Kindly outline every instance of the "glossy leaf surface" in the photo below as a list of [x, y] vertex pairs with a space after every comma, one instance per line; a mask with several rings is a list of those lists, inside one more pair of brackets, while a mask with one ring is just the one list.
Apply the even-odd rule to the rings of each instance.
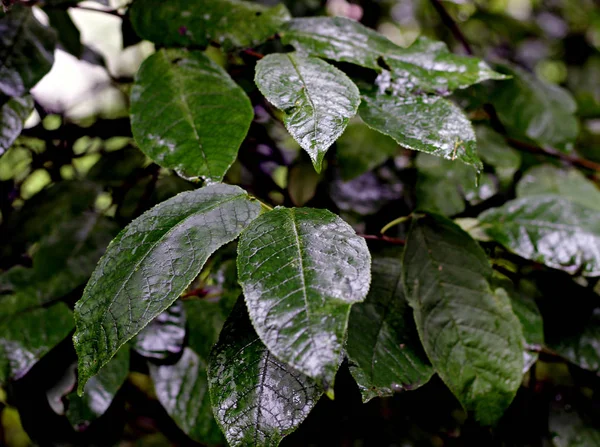
[[443, 98], [425, 95], [417, 96], [397, 96], [380, 91], [371, 90], [363, 93], [361, 106], [359, 110], [360, 116], [368, 126], [386, 135], [390, 136], [402, 146], [407, 148], [424, 152], [455, 161], [459, 160], [467, 164], [473, 165], [477, 170], [482, 170], [482, 164], [478, 157], [474, 131], [469, 120], [459, 108], [451, 102]]
[[484, 229], [487, 235], [510, 250], [527, 259], [542, 263], [554, 268], [563, 270], [573, 274], [577, 272], [587, 276], [600, 276], [600, 224], [599, 211], [585, 207], [564, 197], [555, 195], [533, 195], [516, 199], [507, 203], [502, 207], [490, 209], [479, 216], [480, 221], [485, 225]]
[[29, 96], [8, 98], [0, 96], [0, 156], [2, 156], [14, 142], [21, 132], [25, 121], [33, 110], [33, 99]]
[[186, 316], [182, 302], [176, 300], [176, 302], [150, 322], [135, 338], [133, 346], [136, 352], [145, 357], [164, 360], [172, 355], [180, 353], [183, 348], [185, 333]]
[[396, 83], [406, 91], [423, 90], [436, 93], [447, 93], [455, 89], [465, 87], [489, 79], [503, 79], [504, 76], [491, 70], [485, 63], [477, 59], [451, 54], [443, 42], [435, 42], [421, 36], [410, 48], [399, 47], [382, 35], [352, 20], [341, 17], [330, 18], [317, 17], [293, 19], [285, 25], [282, 34], [282, 41], [315, 56], [338, 61], [352, 63], [377, 70], [387, 67], [391, 69]]
[[0, 382], [4, 383], [9, 379], [18, 379], [25, 375], [31, 367], [55, 346], [68, 336], [73, 327], [73, 320], [72, 313], [64, 303], [58, 303], [46, 308], [34, 308], [11, 315], [11, 309], [5, 309], [5, 296], [0, 296], [0, 309], [2, 309], [0, 320]]
[[405, 247], [403, 265], [403, 282], [409, 304], [413, 307], [417, 329], [427, 355], [439, 375], [465, 408], [482, 424], [490, 426], [500, 418], [514, 397], [521, 382], [523, 363], [523, 337], [520, 323], [511, 310], [509, 299], [503, 289], [492, 290], [489, 283], [492, 271], [484, 252], [470, 236], [449, 220], [436, 215], [420, 215], [414, 217]]
[[159, 0], [137, 0], [131, 5], [130, 16], [134, 29], [143, 38], [165, 46], [206, 46], [209, 42], [214, 41], [227, 50], [235, 48], [253, 47], [275, 34], [283, 23], [289, 19], [289, 13], [283, 4], [278, 5], [270, 8], [247, 1], [235, 0], [173, 0], [166, 2]]
[[350, 363], [350, 371], [357, 382], [364, 402], [376, 397], [390, 396], [395, 392], [414, 389], [428, 382], [433, 374], [433, 370], [421, 346], [412, 315], [412, 311], [406, 301], [401, 281], [401, 262], [399, 258], [383, 257], [373, 259], [372, 268], [372, 285], [366, 300], [353, 306], [351, 311], [348, 332], [347, 353]]
[[562, 149], [571, 148], [579, 132], [579, 127], [575, 115], [576, 103], [567, 91], [558, 86], [544, 82], [523, 70], [516, 67], [503, 67], [503, 71], [511, 75], [512, 79], [496, 84], [490, 98], [502, 123], [506, 127], [509, 134], [514, 137], [518, 136], [530, 139], [540, 144], [553, 146]]
[[24, 96], [50, 69], [54, 61], [54, 47], [57, 39], [53, 30], [42, 25], [34, 16], [31, 8], [24, 5], [16, 5], [7, 13], [0, 12], [0, 62], [0, 93], [7, 96], [16, 97]]
[[289, 132], [300, 145], [309, 154], [315, 168], [319, 172], [326, 151], [344, 131], [350, 118], [356, 114], [360, 103], [360, 95], [357, 87], [343, 72], [324, 61], [311, 57], [306, 57], [297, 53], [267, 55], [257, 63], [255, 81], [262, 94], [274, 105], [285, 112], [284, 123]]
[[133, 135], [141, 150], [159, 165], [183, 172], [190, 176], [198, 176], [220, 181], [235, 159], [240, 145], [245, 137], [253, 117], [253, 109], [247, 96], [222, 68], [201, 52], [170, 49], [162, 49], [147, 59], [138, 71], [131, 95], [131, 122]]
[[79, 398], [74, 392], [68, 396], [69, 403], [67, 408], [66, 415], [70, 423], [76, 428], [85, 428], [93, 421], [104, 414], [110, 406], [115, 396], [127, 378], [130, 363], [128, 346], [118, 351], [111, 361], [95, 376], [88, 381], [85, 386], [84, 395]]
[[296, 429], [312, 409], [323, 392], [316, 382], [276, 358], [263, 344], [253, 328], [241, 299], [234, 308], [224, 327], [217, 344], [211, 353], [208, 373], [211, 398], [215, 416], [230, 446], [277, 446], [284, 437]]
[[195, 441], [207, 444], [222, 444], [222, 436], [213, 416], [208, 386], [207, 371], [209, 354], [212, 347], [217, 340], [226, 317], [225, 313], [220, 303], [200, 301], [186, 302], [186, 311], [188, 315], [189, 345], [185, 347], [182, 357], [173, 365], [149, 365], [150, 374], [154, 383], [157, 397], [167, 412], [182, 430]]
[[238, 273], [252, 322], [260, 338], [276, 357], [309, 376], [320, 381], [326, 389], [331, 387], [341, 360], [351, 304], [362, 301], [368, 292], [370, 280], [370, 255], [364, 239], [356, 235], [351, 227], [329, 211], [306, 208], [292, 209], [278, 208], [260, 216], [243, 233], [238, 246]]
[[156, 206], [135, 220], [113, 240], [99, 263], [75, 308], [76, 330], [74, 341], [79, 360], [79, 391], [83, 389], [86, 381], [111, 359], [118, 349], [173, 303], [200, 271], [207, 259], [216, 249], [237, 237], [240, 233], [260, 212], [260, 205], [255, 201], [251, 201], [244, 191], [234, 186], [216, 184], [192, 191], [182, 193]]

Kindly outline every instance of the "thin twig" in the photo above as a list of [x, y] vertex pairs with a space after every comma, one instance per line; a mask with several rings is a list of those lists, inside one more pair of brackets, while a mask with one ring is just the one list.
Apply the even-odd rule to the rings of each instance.
[[377, 235], [359, 234], [359, 236], [360, 236], [367, 240], [375, 240], [385, 242], [396, 245], [405, 245], [405, 240], [398, 238], [391, 237], [383, 235]]
[[251, 49], [246, 49], [242, 50], [242, 52], [247, 55], [253, 57], [257, 59], [261, 59], [264, 58], [265, 55]]
[[508, 143], [515, 148], [536, 154], [540, 154], [559, 159], [569, 164], [599, 172], [600, 172], [600, 163], [585, 159], [573, 154], [566, 154], [554, 148], [537, 146], [533, 144], [525, 142], [506, 136], [505, 138]]
[[81, 10], [96, 12], [98, 12], [112, 15], [121, 18], [125, 16], [116, 10], [110, 10], [90, 7], [77, 4], [74, 5], [71, 5], [71, 7]]
[[473, 55], [474, 53], [468, 41], [460, 29], [455, 21], [448, 12], [439, 0], [431, 0], [431, 5], [435, 8], [441, 19], [443, 24], [450, 30], [453, 35], [461, 44], [465, 51], [469, 55]]

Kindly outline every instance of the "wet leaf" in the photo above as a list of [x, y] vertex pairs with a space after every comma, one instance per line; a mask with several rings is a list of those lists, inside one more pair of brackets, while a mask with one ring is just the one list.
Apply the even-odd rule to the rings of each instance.
[[516, 192], [517, 196], [521, 197], [539, 195], [556, 195], [560, 196], [594, 210], [600, 211], [600, 191], [593, 182], [587, 179], [581, 172], [574, 169], [562, 169], [549, 165], [541, 165], [528, 170], [523, 176], [517, 185]]
[[81, 298], [75, 306], [76, 331], [74, 341], [79, 360], [79, 393], [87, 381], [109, 361], [119, 348], [174, 302], [199, 272], [209, 256], [222, 245], [235, 239], [240, 233], [260, 212], [260, 205], [255, 201], [251, 201], [245, 192], [238, 187], [216, 184], [196, 190], [182, 193], [156, 206], [135, 220], [114, 239], [96, 268]]
[[117, 352], [117, 353], [111, 360], [96, 376], [91, 378], [85, 385], [84, 394], [82, 397], [78, 397], [76, 393], [71, 393], [68, 397], [68, 407], [66, 413], [67, 418], [74, 428], [80, 430], [85, 429], [88, 425], [107, 411], [118, 391], [124, 383], [129, 371], [129, 350], [127, 346]]
[[284, 437], [295, 430], [307, 416], [323, 392], [316, 382], [279, 360], [264, 346], [254, 330], [240, 299], [228, 319], [216, 345], [211, 353], [208, 372], [210, 392], [215, 416], [228, 442], [232, 447], [246, 445], [277, 446]]
[[292, 136], [309, 155], [317, 172], [320, 172], [322, 161], [327, 150], [344, 131], [349, 121], [357, 112], [360, 101], [359, 91], [353, 82], [341, 71], [324, 61], [296, 53], [268, 55], [257, 63], [255, 81], [259, 89], [268, 100], [278, 108], [284, 111], [284, 124]]
[[514, 77], [509, 80], [495, 84], [490, 99], [502, 123], [506, 128], [509, 135], [529, 139], [539, 144], [552, 146], [565, 150], [570, 149], [579, 133], [579, 125], [575, 116], [576, 104], [569, 92], [558, 86], [544, 82], [523, 70], [513, 66], [502, 66], [503, 71]]
[[372, 285], [365, 301], [354, 305], [351, 311], [348, 332], [347, 354], [350, 361], [350, 371], [357, 382], [365, 403], [375, 397], [391, 396], [395, 392], [414, 389], [428, 382], [433, 374], [433, 370], [421, 346], [410, 309], [406, 301], [401, 281], [401, 261], [397, 258], [373, 258], [372, 269]]
[[356, 235], [351, 227], [330, 211], [305, 208], [292, 209], [278, 208], [260, 216], [242, 234], [238, 246], [238, 273], [252, 322], [259, 336], [274, 356], [301, 372], [319, 381], [326, 388], [332, 387], [337, 370], [341, 362], [343, 345], [346, 335], [350, 305], [364, 299], [368, 291], [370, 280], [370, 255], [364, 239]]
[[13, 314], [11, 309], [6, 310], [5, 296], [0, 296], [0, 384], [10, 379], [18, 379], [22, 377], [47, 353], [55, 346], [68, 336], [73, 327], [73, 320], [72, 313], [64, 303], [57, 303], [45, 308], [34, 308]]
[[370, 128], [358, 118], [355, 122], [350, 122], [345, 131], [337, 141], [337, 151], [336, 153], [340, 167], [342, 179], [346, 181], [353, 179], [366, 172], [380, 165], [399, 152], [398, 146], [394, 140], [383, 134]]
[[474, 166], [479, 172], [483, 166], [477, 154], [477, 149], [474, 131], [469, 120], [459, 108], [451, 102], [441, 97], [424, 95], [418, 96], [396, 96], [380, 91], [363, 91], [362, 102], [359, 110], [360, 116], [368, 126], [386, 135], [390, 136], [401, 145], [409, 149], [421, 151], [454, 161], [459, 161]]
[[497, 176], [503, 184], [508, 184], [512, 182], [514, 175], [518, 170], [521, 164], [521, 157], [519, 152], [508, 145], [502, 136], [491, 129], [482, 125], [475, 127], [477, 142], [477, 151], [484, 163], [493, 167]]
[[234, 0], [173, 0], [166, 2], [159, 0], [135, 0], [130, 9], [130, 16], [134, 29], [143, 38], [164, 46], [206, 46], [210, 41], [214, 41], [226, 50], [235, 48], [254, 47], [276, 33], [282, 24], [291, 17], [283, 3], [270, 8], [246, 1]]
[[162, 49], [147, 59], [138, 71], [131, 95], [131, 120], [133, 136], [142, 151], [161, 166], [177, 170], [192, 176], [200, 176], [217, 181], [221, 180], [235, 159], [240, 145], [246, 135], [253, 117], [253, 109], [247, 96], [223, 69], [201, 52], [169, 49]]
[[9, 149], [21, 132], [25, 121], [33, 110], [33, 99], [29, 96], [9, 98], [0, 96], [0, 157]]
[[600, 426], [591, 417], [585, 417], [575, 408], [568, 404], [563, 406], [559, 404], [554, 404], [549, 416], [549, 429], [551, 436], [552, 447], [588, 447], [600, 445]]
[[175, 354], [180, 353], [183, 348], [185, 333], [185, 329], [186, 317], [183, 304], [180, 300], [176, 302], [150, 322], [142, 331], [138, 333], [134, 340], [133, 349], [144, 357], [164, 360]]
[[456, 55], [450, 53], [444, 43], [421, 37], [409, 48], [399, 47], [385, 37], [353, 20], [341, 17], [329, 18], [317, 17], [293, 19], [284, 26], [281, 35], [284, 44], [289, 44], [311, 55], [333, 60], [352, 63], [377, 70], [388, 67], [392, 72], [392, 76], [399, 87], [406, 91], [424, 90], [429, 92], [446, 94], [455, 89], [461, 88], [490, 79], [504, 79], [504, 76], [491, 70], [485, 63], [475, 58]]
[[510, 201], [501, 207], [487, 210], [478, 217], [484, 225], [484, 230], [487, 235], [510, 250], [527, 259], [548, 265], [550, 267], [563, 270], [572, 274], [580, 273], [586, 276], [600, 276], [600, 218], [598, 210], [585, 207], [562, 196], [552, 195], [531, 195]]
[[149, 364], [150, 374], [154, 383], [157, 397], [167, 412], [184, 432], [194, 440], [206, 444], [222, 444], [222, 434], [214, 419], [208, 389], [207, 369], [209, 353], [212, 347], [217, 340], [226, 317], [225, 313], [220, 303], [201, 301], [192, 301], [184, 303], [188, 316], [189, 346], [184, 348], [182, 357], [173, 365], [159, 365]]
[[34, 16], [31, 8], [24, 5], [14, 5], [8, 13], [0, 13], [0, 62], [0, 93], [7, 96], [20, 97], [26, 94], [52, 67], [54, 60], [54, 49], [56, 41], [55, 33], [52, 29], [42, 26]]
[[513, 399], [521, 382], [523, 366], [523, 337], [520, 323], [511, 310], [509, 298], [503, 289], [492, 290], [489, 283], [492, 271], [485, 253], [470, 236], [449, 220], [435, 215], [422, 215], [413, 217], [404, 253], [403, 266], [403, 280], [407, 299], [413, 310], [418, 332], [428, 357], [439, 375], [465, 408], [483, 425], [491, 425], [499, 419]]

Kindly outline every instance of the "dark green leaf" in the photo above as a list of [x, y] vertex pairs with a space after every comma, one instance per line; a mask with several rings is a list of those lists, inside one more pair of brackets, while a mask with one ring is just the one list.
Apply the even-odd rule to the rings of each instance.
[[418, 155], [415, 163], [418, 170], [418, 178], [416, 187], [417, 201], [417, 209], [424, 210], [449, 216], [460, 213], [465, 210], [465, 201], [474, 206], [491, 197], [497, 192], [497, 188], [490, 175], [486, 173], [482, 175], [476, 186], [476, 171], [470, 166], [422, 153]]
[[171, 0], [167, 2], [160, 0], [136, 0], [129, 11], [134, 30], [143, 38], [165, 46], [205, 46], [212, 40], [227, 50], [256, 46], [277, 32], [283, 23], [289, 19], [289, 13], [283, 4], [271, 8], [239, 0]]
[[4, 296], [0, 301], [0, 361], [0, 383], [4, 383], [9, 379], [18, 379], [26, 374], [33, 365], [55, 346], [65, 338], [73, 328], [73, 322], [72, 313], [64, 303], [58, 303], [46, 308], [31, 309], [14, 315], [10, 315], [11, 311], [6, 314]]
[[66, 415], [70, 423], [76, 428], [85, 428], [93, 421], [104, 414], [111, 404], [115, 396], [127, 377], [129, 370], [129, 351], [128, 347], [123, 347], [113, 358], [97, 375], [89, 380], [85, 386], [85, 392], [82, 397], [78, 397], [76, 393], [72, 393], [67, 397], [69, 402]]
[[385, 135], [366, 126], [360, 119], [353, 122], [351, 121], [345, 131], [337, 141], [337, 155], [343, 180], [350, 180], [380, 165], [389, 158], [399, 153], [398, 146], [394, 140]]
[[560, 337], [554, 337], [548, 343], [549, 347], [554, 351], [574, 364], [584, 369], [592, 371], [600, 374], [600, 349], [599, 345], [600, 335], [600, 308], [595, 308], [589, 316], [582, 316], [578, 329], [575, 333], [566, 334]]
[[473, 413], [476, 419], [486, 426], [492, 424], [500, 418], [514, 397], [521, 382], [523, 365], [523, 338], [521, 326], [511, 309], [509, 298], [503, 289], [492, 290], [488, 282], [493, 274], [485, 253], [470, 236], [449, 220], [435, 215], [416, 215], [413, 220], [406, 244], [403, 263], [403, 280], [408, 302], [413, 308], [418, 332], [426, 352], [436, 371], [467, 410]]
[[118, 233], [119, 227], [112, 221], [100, 215], [89, 212], [60, 223], [49, 235], [42, 239], [33, 257], [33, 265], [35, 273], [35, 282], [44, 283], [44, 288], [51, 297], [61, 297], [87, 281], [112, 238]]
[[131, 93], [131, 118], [133, 135], [141, 150], [161, 166], [178, 170], [192, 176], [200, 176], [220, 181], [237, 156], [237, 152], [248, 130], [253, 117], [253, 109], [247, 96], [223, 69], [201, 52], [188, 52], [184, 50], [168, 50], [162, 49], [147, 59], [141, 66]]
[[0, 156], [2, 156], [11, 146], [20, 134], [23, 128], [23, 124], [33, 110], [33, 99], [28, 95], [23, 97], [5, 98], [0, 97]]
[[167, 412], [184, 432], [194, 440], [206, 444], [220, 444], [222, 440], [222, 435], [214, 419], [208, 389], [207, 369], [210, 350], [217, 340], [226, 317], [220, 303], [201, 301], [186, 302], [185, 306], [188, 316], [189, 340], [189, 346], [185, 348], [182, 357], [173, 365], [149, 365], [150, 373], [154, 383], [157, 397]]
[[495, 132], [491, 129], [485, 126], [476, 126], [477, 148], [477, 152], [483, 161], [494, 168], [496, 174], [502, 183], [507, 184], [511, 183], [514, 175], [521, 165], [521, 157], [519, 152], [509, 146], [501, 135]]
[[283, 43], [291, 45], [312, 55], [338, 61], [349, 62], [377, 70], [388, 67], [397, 86], [405, 91], [422, 90], [437, 93], [444, 93], [490, 79], [504, 79], [503, 75], [495, 72], [480, 60], [450, 53], [444, 43], [421, 37], [410, 48], [402, 48], [396, 45], [380, 34], [352, 20], [341, 17], [330, 18], [319, 17], [294, 19], [285, 25], [281, 34]]
[[511, 136], [527, 138], [540, 144], [553, 146], [562, 149], [570, 149], [579, 132], [578, 122], [574, 114], [576, 109], [576, 103], [568, 92], [560, 87], [540, 80], [523, 70], [513, 66], [503, 68], [505, 72], [513, 76], [511, 80], [496, 84], [489, 98], [495, 108], [499, 118]]
[[587, 179], [581, 172], [574, 169], [562, 169], [549, 165], [541, 165], [533, 168], [527, 171], [519, 182], [516, 189], [517, 196], [521, 197], [537, 195], [555, 195], [560, 196], [594, 210], [600, 211], [600, 191], [593, 182]]
[[356, 235], [350, 226], [329, 211], [306, 208], [292, 209], [278, 208], [260, 216], [242, 234], [238, 247], [238, 273], [252, 322], [260, 338], [275, 357], [310, 377], [318, 380], [327, 388], [332, 387], [337, 370], [340, 365], [351, 305], [364, 299], [369, 289], [370, 277], [370, 255], [364, 239]]
[[135, 220], [112, 241], [93, 274], [81, 298], [75, 306], [75, 315], [77, 330], [74, 336], [74, 343], [79, 359], [79, 391], [81, 392], [86, 381], [111, 359], [118, 349], [173, 303], [199, 272], [209, 256], [219, 247], [236, 238], [240, 233], [260, 212], [260, 205], [255, 201], [251, 201], [244, 191], [234, 186], [216, 184], [192, 191], [182, 193], [156, 206]]
[[178, 354], [183, 348], [185, 333], [185, 326], [186, 318], [183, 303], [177, 300], [176, 302], [150, 322], [135, 338], [133, 348], [141, 355], [145, 357], [163, 360], [174, 354]]
[[114, 187], [118, 187], [122, 185], [124, 181], [137, 170], [143, 167], [147, 159], [141, 151], [134, 147], [127, 147], [122, 149], [106, 153], [89, 170], [86, 177], [95, 182]]
[[504, 206], [488, 210], [479, 216], [479, 220], [485, 225], [484, 230], [488, 236], [512, 251], [525, 258], [574, 274], [578, 272], [586, 276], [600, 276], [600, 211], [586, 207], [561, 196], [553, 195], [534, 195], [524, 197], [508, 202]]
[[313, 380], [280, 361], [264, 346], [252, 327], [241, 299], [229, 317], [216, 345], [211, 353], [208, 372], [210, 392], [215, 416], [230, 446], [277, 446], [283, 437], [294, 431], [306, 417], [316, 403], [323, 391]]
[[401, 261], [396, 258], [373, 258], [372, 269], [372, 285], [365, 301], [352, 306], [348, 330], [347, 354], [350, 361], [350, 371], [358, 384], [365, 402], [375, 397], [390, 396], [395, 392], [414, 389], [428, 382], [433, 374], [433, 370], [422, 348], [418, 337], [410, 308], [408, 307], [401, 282]]
[[297, 53], [268, 55], [257, 63], [255, 81], [258, 87], [265, 97], [278, 108], [285, 112], [284, 124], [292, 136], [309, 155], [317, 172], [320, 172], [322, 161], [327, 150], [344, 131], [350, 119], [356, 114], [360, 101], [359, 91], [353, 82], [341, 71], [320, 59], [303, 56]]
[[0, 64], [0, 93], [7, 96], [19, 97], [25, 95], [50, 69], [54, 61], [54, 49], [56, 38], [54, 31], [40, 24], [33, 14], [31, 8], [23, 5], [14, 5], [9, 12], [4, 14], [0, 11]]
[[396, 96], [373, 90], [367, 92], [363, 92], [362, 101], [359, 111], [361, 117], [368, 126], [386, 135], [390, 136], [402, 146], [411, 149], [421, 151], [452, 160], [459, 160], [474, 167], [478, 170], [482, 170], [482, 164], [478, 157], [474, 131], [469, 120], [459, 108], [451, 102], [441, 97], [424, 95], [418, 96]]
[[67, 10], [50, 7], [43, 10], [47, 15], [51, 26], [57, 31], [58, 42], [64, 50], [77, 58], [81, 58], [83, 51], [83, 46], [81, 42], [80, 32], [76, 25], [73, 22]]

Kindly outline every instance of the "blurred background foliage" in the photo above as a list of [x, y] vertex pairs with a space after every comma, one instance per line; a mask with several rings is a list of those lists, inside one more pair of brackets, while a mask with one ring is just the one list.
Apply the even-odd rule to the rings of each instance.
[[[68, 335], [72, 328], [70, 312], [105, 246], [118, 230], [152, 206], [195, 185], [154, 164], [133, 145], [128, 117], [128, 94], [139, 64], [154, 51], [152, 43], [139, 41], [126, 17], [126, 1], [112, 0], [108, 6], [85, 1], [72, 8], [35, 7], [36, 17], [57, 29], [59, 42], [54, 67], [32, 91], [36, 107], [22, 134], [0, 160], [0, 294], [17, 298], [12, 305], [51, 308], [60, 332], [40, 334], [39, 363], [25, 359], [22, 374], [0, 389], [0, 444], [12, 447], [35, 445], [112, 445], [129, 446], [196, 445], [169, 416], [157, 399], [144, 355], [173, 363], [182, 353], [186, 323], [176, 308], [133, 346], [128, 374], [127, 357], [103, 385], [111, 398], [99, 414], [89, 402], [68, 405], [73, 386], [75, 355]], [[320, 175], [253, 88], [253, 58], [243, 52], [228, 57], [215, 48], [207, 50], [247, 90], [255, 106], [255, 121], [225, 181], [240, 185], [271, 204], [323, 207], [337, 212], [362, 234], [375, 234], [385, 223], [418, 207], [455, 217], [467, 229], [480, 211], [514, 197], [516, 185], [529, 169], [546, 162], [560, 167], [559, 158], [546, 158], [532, 150], [516, 151], [491, 129], [479, 124], [488, 120], [486, 104], [492, 102], [505, 125], [535, 143], [552, 145], [556, 151], [600, 162], [600, 6], [593, 0], [455, 0], [442, 2], [469, 42], [473, 53], [501, 70], [509, 61], [526, 74], [510, 82], [475, 86], [456, 94], [453, 99], [466, 109], [477, 127], [478, 148], [486, 168], [476, 185], [471, 167], [399, 148], [391, 139], [371, 130], [357, 118], [327, 155], [327, 168]], [[600, 338], [598, 320], [599, 286], [594, 280], [577, 279], [534, 265], [520, 266], [520, 260], [490, 245], [489, 254], [510, 278], [518, 274], [521, 288], [540, 298], [547, 343], [562, 354], [540, 347], [539, 360], [525, 377], [524, 385], [500, 426], [491, 431], [473, 424], [438, 378], [420, 389], [363, 404], [346, 367], [339, 372], [335, 401], [322, 400], [297, 432], [285, 440], [282, 445], [401, 446], [468, 446], [473, 445], [600, 446], [600, 434], [594, 427], [600, 419]], [[420, 34], [445, 41], [453, 52], [466, 53], [429, 0], [284, 0], [293, 16], [343, 15], [360, 20], [402, 46], [409, 46]], [[551, 139], [551, 129], [536, 137], [525, 130], [527, 105], [549, 96], [555, 84], [568, 90], [576, 102], [576, 120], [560, 122], [577, 136], [575, 145]], [[237, 297], [231, 249], [209, 262], [186, 297]], [[43, 321], [32, 317], [22, 322], [7, 312], [1, 323], [16, 330], [43, 330]], [[153, 353], [169, 324], [180, 330], [168, 331], [172, 345]], [[553, 127], [571, 103], [567, 99], [551, 110]], [[61, 256], [61, 247], [77, 247], [75, 256]], [[534, 181], [550, 181], [554, 175], [550, 170]], [[372, 250], [386, 251], [385, 244], [375, 241]], [[404, 237], [402, 225], [393, 236]], [[115, 13], [96, 12], [93, 8], [104, 8]], [[598, 185], [597, 173], [587, 177]]]

